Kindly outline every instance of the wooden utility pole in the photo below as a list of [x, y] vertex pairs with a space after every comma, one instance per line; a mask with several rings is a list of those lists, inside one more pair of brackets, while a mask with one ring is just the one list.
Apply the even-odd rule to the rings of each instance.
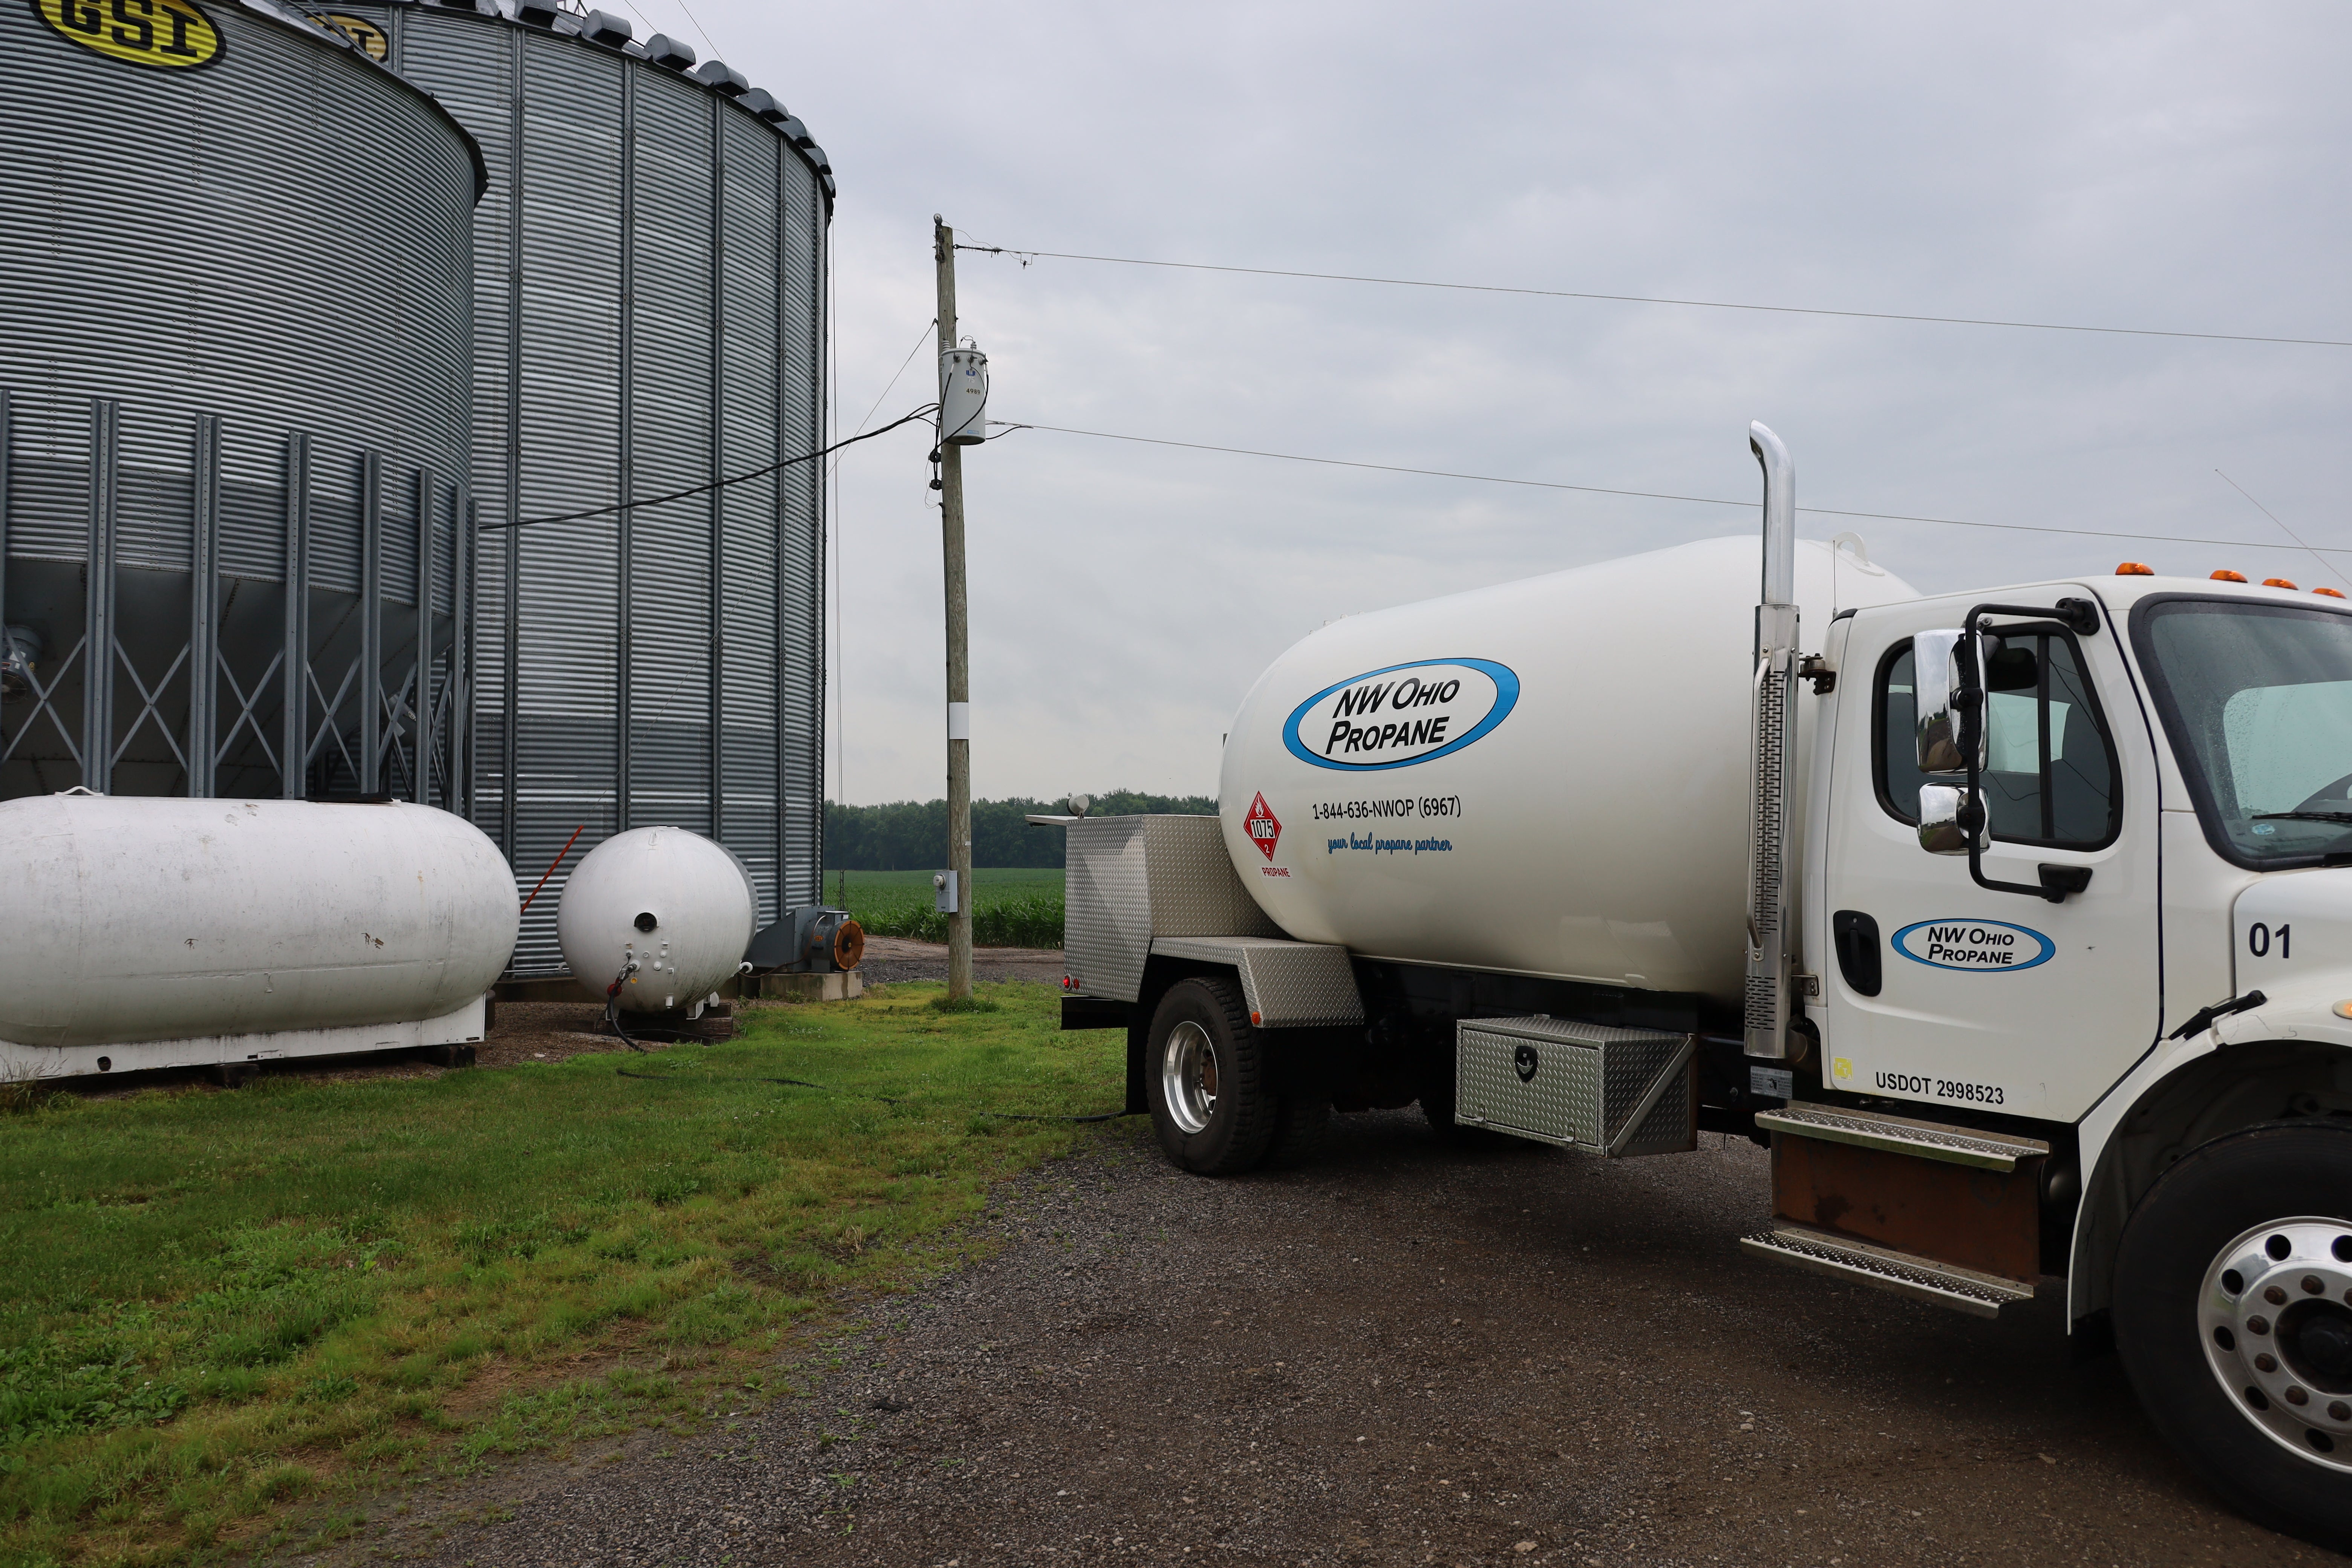
[[[968, 633], [961, 446], [942, 442], [939, 453], [946, 605], [947, 796], [949, 861], [956, 904], [948, 918], [950, 1001], [970, 1000], [973, 991], [973, 967]], [[934, 215], [940, 366], [934, 381], [943, 391], [947, 353], [957, 346], [953, 231]]]

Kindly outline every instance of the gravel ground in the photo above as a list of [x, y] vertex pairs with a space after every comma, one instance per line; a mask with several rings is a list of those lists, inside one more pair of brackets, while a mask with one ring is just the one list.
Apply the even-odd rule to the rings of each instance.
[[1765, 1216], [1766, 1155], [1711, 1134], [1696, 1154], [1605, 1163], [1531, 1147], [1447, 1144], [1406, 1112], [1342, 1119], [1330, 1154], [1309, 1168], [1215, 1183], [1171, 1170], [1140, 1120], [1114, 1123], [1085, 1152], [1007, 1187], [985, 1224], [1005, 1245], [985, 1262], [911, 1293], [869, 1303], [793, 1374], [795, 1395], [719, 1418], [700, 1436], [642, 1436], [608, 1452], [514, 1466], [460, 1495], [414, 1498], [398, 1526], [346, 1546], [346, 1562], [388, 1553], [453, 1565], [887, 1564], [918, 1568], [1051, 1563], [1560, 1564], [2224, 1563], [2344, 1561], [2237, 1520], [2187, 1476], [2144, 1426], [2114, 1361], [2071, 1366], [2053, 1283], [2025, 1310], [1989, 1323], [1746, 1259], [1735, 1240]]
[[[947, 977], [947, 945], [890, 938], [868, 937], [860, 968], [868, 985], [917, 981], [944, 982]], [[1065, 973], [1062, 950], [978, 947], [974, 952], [975, 978], [982, 982], [1024, 981], [1059, 986]]]

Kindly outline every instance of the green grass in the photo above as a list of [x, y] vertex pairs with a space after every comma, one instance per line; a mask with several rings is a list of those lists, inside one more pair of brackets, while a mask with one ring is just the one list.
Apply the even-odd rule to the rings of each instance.
[[[351, 1520], [355, 1500], [400, 1479], [463, 1472], [514, 1452], [652, 1424], [692, 1425], [719, 1388], [773, 1392], [784, 1338], [841, 1285], [885, 1286], [952, 1258], [990, 1182], [1071, 1148], [1076, 1130], [989, 1114], [1087, 1112], [1117, 1105], [1123, 1072], [1108, 1034], [1057, 1032], [1055, 992], [1044, 986], [983, 987], [996, 1012], [943, 1013], [928, 1005], [937, 987], [898, 986], [856, 1003], [752, 1009], [738, 1043], [411, 1079], [330, 1083], [266, 1077], [242, 1091], [156, 1090], [98, 1101], [60, 1095], [0, 1126], [0, 1563], [208, 1562], [271, 1540], [295, 1500], [316, 1500], [304, 1515]], [[803, 1078], [840, 1088], [835, 1094], [754, 1081], [758, 1076]]]
[[[1063, 944], [1065, 873], [1059, 868], [974, 868], [972, 906], [975, 942], [978, 945], [1057, 948]], [[828, 871], [824, 885], [827, 900], [838, 899], [845, 878], [846, 906], [870, 934], [930, 942], [946, 941], [946, 917], [935, 910], [932, 871]]]

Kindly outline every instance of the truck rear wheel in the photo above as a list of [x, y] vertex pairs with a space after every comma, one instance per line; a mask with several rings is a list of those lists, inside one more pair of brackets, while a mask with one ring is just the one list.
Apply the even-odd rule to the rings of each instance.
[[1266, 1158], [1267, 1163], [1291, 1168], [1310, 1163], [1322, 1153], [1327, 1142], [1332, 1114], [1332, 1103], [1327, 1095], [1296, 1091], [1278, 1098]]
[[2118, 1248], [2113, 1316], [2118, 1349], [2136, 1391], [2156, 1426], [2212, 1489], [2255, 1521], [2337, 1551], [2352, 1550], [2352, 1131], [2328, 1127], [2266, 1125], [2195, 1149], [2168, 1171], [2135, 1210]]
[[1150, 1107], [1156, 1132], [1169, 1156], [1190, 1172], [1213, 1175], [1238, 1173], [1255, 1166], [1264, 1155], [1276, 1129], [1276, 1100], [1267, 1089], [1263, 1039], [1252, 1024], [1237, 984], [1220, 977], [1195, 977], [1171, 986], [1153, 1014], [1147, 1055]]

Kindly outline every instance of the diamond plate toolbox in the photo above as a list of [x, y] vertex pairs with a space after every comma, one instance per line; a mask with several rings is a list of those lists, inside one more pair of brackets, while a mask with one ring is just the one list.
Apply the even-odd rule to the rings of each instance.
[[1457, 1025], [1455, 1121], [1560, 1146], [1619, 1157], [1685, 1151], [1696, 1147], [1696, 1078], [1693, 1067], [1694, 1037], [1683, 1034], [1600, 1026], [1539, 1016], [1460, 1021]]

